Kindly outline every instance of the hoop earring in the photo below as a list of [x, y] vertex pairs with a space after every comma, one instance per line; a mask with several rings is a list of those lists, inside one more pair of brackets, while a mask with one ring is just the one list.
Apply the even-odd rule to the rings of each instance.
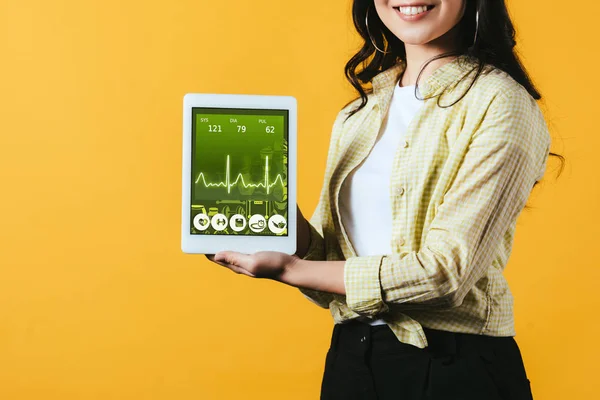
[[479, 22], [479, 12], [477, 9], [476, 14], [476, 27], [474, 40], [472, 46], [473, 48], [475, 45], [478, 33]]
[[375, 43], [370, 33], [368, 25], [368, 19], [369, 11], [370, 7], [368, 7], [366, 13], [365, 22], [367, 33], [370, 39], [372, 44], [376, 49], [378, 51], [384, 54], [388, 54], [391, 52], [384, 51], [378, 48], [378, 47]]

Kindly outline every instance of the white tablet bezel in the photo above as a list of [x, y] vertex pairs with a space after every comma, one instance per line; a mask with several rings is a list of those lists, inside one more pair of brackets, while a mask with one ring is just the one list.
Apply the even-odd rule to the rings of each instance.
[[[183, 145], [182, 168], [182, 202], [181, 245], [182, 251], [186, 253], [205, 254], [213, 254], [222, 250], [231, 250], [249, 254], [259, 251], [278, 251], [293, 255], [296, 251], [297, 216], [296, 195], [297, 159], [297, 100], [291, 96], [248, 95], [228, 94], [209, 94], [187, 93], [183, 99]], [[208, 235], [190, 235], [192, 151], [191, 147], [192, 139], [192, 107], [204, 107], [240, 109], [272, 109], [289, 111], [288, 131], [288, 201], [287, 236]]]

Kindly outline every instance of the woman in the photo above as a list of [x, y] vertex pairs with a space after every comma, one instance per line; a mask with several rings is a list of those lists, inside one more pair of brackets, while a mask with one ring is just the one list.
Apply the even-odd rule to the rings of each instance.
[[514, 30], [503, 0], [355, 0], [352, 8], [355, 26], [365, 43], [346, 65], [345, 74], [360, 96], [340, 110], [333, 126], [323, 187], [316, 211], [308, 223], [298, 210], [298, 252], [294, 255], [265, 251], [249, 255], [228, 251], [207, 257], [239, 274], [276, 280], [299, 288], [308, 299], [330, 311], [335, 322], [321, 388], [321, 399], [532, 399], [530, 384], [514, 335], [513, 298], [502, 273], [511, 251], [516, 221], [534, 185], [543, 177], [550, 148], [550, 135], [536, 100], [541, 98], [514, 54]]

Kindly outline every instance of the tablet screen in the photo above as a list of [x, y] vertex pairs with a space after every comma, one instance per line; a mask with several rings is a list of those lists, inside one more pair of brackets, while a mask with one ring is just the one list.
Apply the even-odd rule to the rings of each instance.
[[288, 198], [288, 138], [289, 110], [249, 109], [233, 109], [192, 107], [192, 153], [190, 234], [205, 234], [262, 236], [287, 236]]

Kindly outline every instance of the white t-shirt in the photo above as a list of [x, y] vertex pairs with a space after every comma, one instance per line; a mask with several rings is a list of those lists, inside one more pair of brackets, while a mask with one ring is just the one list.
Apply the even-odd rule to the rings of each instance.
[[[379, 135], [372, 150], [363, 162], [348, 176], [341, 188], [340, 195], [340, 212], [343, 224], [354, 247], [358, 256], [391, 254], [391, 246], [392, 218], [390, 198], [390, 184], [393, 160], [398, 147], [405, 141], [404, 136], [409, 123], [422, 105], [423, 101], [415, 97], [415, 85], [401, 87], [396, 84], [388, 112], [383, 120]], [[374, 325], [385, 324], [382, 319], [373, 320], [361, 317], [359, 319]]]

